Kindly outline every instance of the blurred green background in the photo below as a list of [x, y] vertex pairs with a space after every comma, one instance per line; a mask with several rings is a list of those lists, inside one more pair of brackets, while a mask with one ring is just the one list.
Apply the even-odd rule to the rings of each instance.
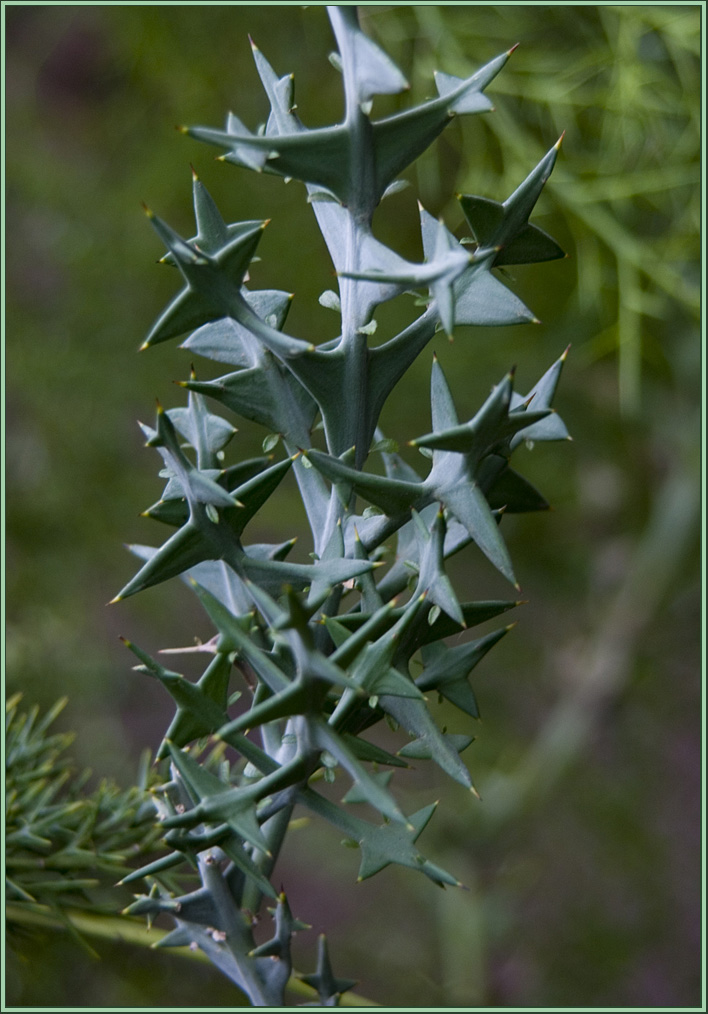
[[[326, 930], [338, 974], [359, 978], [358, 991], [383, 1004], [402, 1006], [680, 1006], [700, 1003], [700, 863], [701, 687], [699, 542], [701, 359], [700, 332], [700, 6], [388, 6], [362, 8], [363, 24], [408, 74], [415, 101], [431, 94], [433, 69], [464, 75], [519, 41], [519, 49], [489, 89], [496, 113], [457, 120], [407, 176], [413, 186], [385, 203], [374, 225], [378, 234], [411, 260], [421, 256], [415, 199], [463, 236], [455, 190], [504, 200], [565, 129], [561, 155], [534, 218], [571, 254], [566, 261], [515, 269], [508, 282], [544, 323], [513, 329], [468, 329], [434, 343], [464, 419], [514, 362], [522, 392], [572, 343], [556, 404], [575, 441], [526, 452], [518, 467], [552, 500], [552, 513], [506, 519], [504, 529], [525, 600], [516, 628], [479, 667], [473, 680], [483, 715], [466, 758], [484, 802], [478, 803], [431, 768], [396, 777], [407, 813], [438, 797], [439, 809], [420, 842], [424, 854], [461, 877], [469, 891], [442, 891], [411, 872], [392, 868], [357, 886], [355, 859], [331, 829], [314, 824], [293, 834], [279, 867], [293, 910], [315, 929], [298, 937], [297, 967], [312, 967], [316, 932]], [[163, 251], [140, 210], [142, 200], [185, 235], [192, 235], [190, 160], [228, 220], [271, 217], [252, 282], [296, 293], [288, 330], [317, 341], [332, 337], [335, 318], [316, 301], [334, 279], [301, 186], [213, 162], [216, 152], [178, 134], [175, 123], [219, 125], [230, 108], [254, 128], [268, 113], [245, 37], [249, 31], [279, 73], [295, 72], [299, 113], [308, 126], [337, 121], [343, 112], [337, 75], [325, 58], [334, 45], [322, 6], [6, 6], [7, 117], [7, 690], [44, 707], [69, 694], [61, 725], [77, 730], [76, 763], [130, 784], [143, 746], [157, 747], [172, 709], [158, 685], [133, 672], [119, 633], [152, 652], [212, 633], [197, 603], [178, 582], [106, 608], [137, 567], [121, 543], [158, 543], [165, 533], [137, 515], [161, 493], [157, 455], [145, 449], [135, 420], [152, 421], [156, 396], [168, 407], [184, 402], [172, 381], [186, 378], [190, 360], [173, 342], [137, 356], [137, 346], [177, 286], [176, 274], [154, 263]], [[186, 968], [174, 957], [97, 943], [104, 960], [96, 963], [66, 938], [28, 938], [9, 957], [7, 1002], [27, 1006], [234, 1006], [238, 995], [216, 971]], [[404, 441], [429, 429], [430, 347], [394, 394], [383, 418], [386, 434]], [[306, 540], [293, 485], [248, 530], [252, 541]], [[465, 555], [450, 568], [465, 597], [507, 597], [508, 589], [487, 563]], [[258, 452], [264, 434], [245, 422], [233, 444], [239, 458]], [[374, 113], [405, 106], [408, 97], [380, 100]], [[218, 374], [216, 365], [199, 362], [200, 377]]]

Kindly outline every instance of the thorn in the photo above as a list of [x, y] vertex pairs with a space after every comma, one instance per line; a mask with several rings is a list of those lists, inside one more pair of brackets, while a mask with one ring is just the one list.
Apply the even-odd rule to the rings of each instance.
[[145, 213], [148, 218], [152, 219], [156, 216], [154, 214], [145, 202], [141, 202], [141, 205]]
[[111, 605], [116, 604], [121, 601], [122, 601], [122, 596], [118, 595], [107, 603], [107, 605]]
[[542, 322], [541, 320], [534, 316], [531, 321], [531, 323], [536, 324], [541, 324]]
[[196, 171], [192, 163], [190, 163], [190, 167], [192, 175], [193, 182], [195, 182], [198, 180], [198, 176]]
[[481, 802], [482, 800], [480, 795], [476, 788], [472, 785], [471, 787], [470, 785], [470, 792]]
[[131, 642], [127, 639], [121, 635], [119, 635], [119, 639], [125, 646], [129, 648], [131, 646]]
[[139, 353], [140, 352], [144, 351], [149, 348], [149, 344], [146, 340], [138, 349]]
[[519, 47], [520, 43], [515, 43], [507, 52], [507, 56], [509, 56]]
[[258, 48], [250, 34], [248, 34], [248, 39], [252, 49], [253, 52], [258, 51]]
[[571, 344], [569, 344], [561, 356], [559, 360], [564, 363], [569, 353], [571, 346]]
[[514, 582], [514, 588], [518, 591], [516, 592], [521, 592], [521, 587], [518, 582]]
[[189, 128], [185, 126], [181, 125], [176, 125], [175, 129], [179, 132], [183, 134], [188, 134], [189, 132]]
[[566, 132], [565, 129], [560, 136], [558, 140], [554, 146], [557, 151], [560, 147]]

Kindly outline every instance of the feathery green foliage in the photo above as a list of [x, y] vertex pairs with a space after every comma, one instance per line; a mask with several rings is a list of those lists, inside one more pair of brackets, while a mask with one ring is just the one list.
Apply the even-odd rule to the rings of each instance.
[[[474, 794], [473, 778], [460, 756], [474, 737], [440, 730], [427, 705], [426, 694], [441, 694], [467, 717], [479, 714], [468, 675], [509, 627], [451, 647], [444, 639], [515, 607], [515, 599], [461, 603], [446, 572], [446, 559], [464, 549], [479, 562], [484, 557], [518, 591], [517, 579], [500, 527], [502, 514], [546, 509], [543, 496], [509, 464], [519, 446], [569, 438], [551, 405], [566, 354], [561, 355], [526, 396], [515, 391], [513, 370], [500, 380], [472, 419], [460, 422], [448, 382], [436, 358], [432, 363], [430, 433], [402, 435], [431, 462], [426, 475], [414, 470], [379, 429], [380, 414], [395, 386], [440, 329], [531, 323], [536, 317], [498, 277], [499, 265], [552, 260], [564, 252], [529, 219], [556, 160], [560, 142], [553, 145], [506, 200], [468, 194], [458, 197], [471, 234], [463, 243], [421, 206], [420, 217], [424, 262], [412, 264], [375, 238], [371, 225], [377, 207], [400, 184], [399, 177], [456, 117], [491, 110], [486, 91], [513, 51], [504, 52], [467, 78], [436, 73], [437, 98], [382, 119], [371, 118], [374, 97], [402, 92], [408, 85], [394, 63], [361, 31], [355, 7], [328, 7], [345, 94], [345, 119], [335, 126], [307, 129], [294, 109], [292, 77], [278, 75], [255, 44], [252, 53], [271, 108], [266, 124], [252, 132], [231, 112], [223, 130], [189, 126], [183, 133], [221, 149], [221, 159], [238, 167], [302, 181], [336, 271], [339, 289], [320, 298], [342, 318], [336, 337], [321, 343], [285, 332], [289, 293], [248, 288], [248, 270], [267, 222], [249, 220], [228, 225], [196, 174], [192, 183], [197, 233], [186, 240], [146, 208], [166, 252], [162, 260], [181, 275], [182, 288], [152, 325], [142, 349], [185, 335], [182, 346], [231, 370], [215, 380], [199, 380], [195, 368], [183, 385], [189, 392], [187, 408], [158, 410], [155, 425], [141, 428], [163, 461], [164, 494], [146, 513], [175, 530], [159, 548], [132, 546], [143, 564], [116, 600], [179, 576], [192, 587], [218, 633], [202, 649], [207, 665], [195, 684], [127, 641], [143, 672], [161, 682], [177, 708], [158, 755], [169, 760], [169, 779], [155, 794], [168, 854], [124, 878], [127, 884], [146, 878], [151, 889], [128, 909], [133, 914], [172, 914], [176, 927], [161, 944], [198, 947], [259, 1006], [281, 1006], [292, 971], [291, 937], [301, 926], [270, 879], [295, 807], [302, 806], [342, 831], [361, 852], [359, 880], [395, 863], [417, 870], [442, 887], [460, 882], [420, 853], [415, 842], [433, 814], [433, 804], [408, 816], [391, 790], [389, 768], [407, 767], [408, 759], [429, 759]], [[248, 524], [290, 472], [296, 478], [312, 537], [311, 563], [290, 561], [291, 544], [250, 544]], [[236, 431], [213, 407], [227, 409], [264, 426], [267, 452], [282, 444], [284, 457], [227, 464], [226, 448]], [[352, 982], [335, 977], [322, 939], [316, 973], [304, 977], [324, 1006], [334, 1006]], [[413, 293], [418, 314], [401, 332], [380, 337], [376, 312], [384, 302]], [[198, 871], [201, 887], [175, 897], [165, 872], [186, 862]], [[254, 935], [255, 916], [266, 898], [275, 902], [273, 939], [259, 944]], [[338, 783], [340, 770], [353, 785], [340, 805], [315, 783]], [[368, 738], [368, 731], [384, 720], [395, 732], [393, 747], [385, 749]], [[353, 802], [367, 804], [375, 820], [353, 815]], [[383, 474], [368, 465], [380, 452]]]
[[[27, 713], [19, 711], [20, 695], [15, 695], [6, 702], [6, 784], [5, 794], [6, 900], [31, 912], [47, 909], [70, 927], [65, 909], [111, 912], [116, 908], [110, 887], [129, 871], [133, 862], [155, 847], [160, 835], [155, 818], [155, 808], [149, 792], [150, 759], [145, 755], [136, 785], [125, 791], [105, 779], [92, 791], [88, 791], [89, 770], [77, 776], [65, 752], [73, 740], [73, 735], [47, 731], [68, 702], [63, 698], [40, 720], [37, 706]], [[12, 931], [16, 927], [11, 916], [7, 927]]]

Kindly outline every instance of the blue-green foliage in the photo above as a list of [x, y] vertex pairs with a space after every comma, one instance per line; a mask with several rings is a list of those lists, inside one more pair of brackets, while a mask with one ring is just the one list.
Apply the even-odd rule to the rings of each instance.
[[[171, 762], [171, 779], [158, 798], [169, 853], [128, 879], [150, 878], [152, 890], [131, 908], [137, 913], [171, 912], [177, 924], [166, 945], [197, 944], [258, 1006], [280, 1006], [291, 970], [290, 939], [299, 925], [268, 880], [296, 803], [336, 826], [361, 850], [360, 880], [394, 862], [418, 870], [439, 885], [457, 885], [457, 879], [423, 857], [414, 843], [435, 810], [431, 805], [409, 816], [400, 809], [383, 769], [407, 766], [406, 758], [432, 759], [454, 780], [475, 792], [461, 753], [473, 739], [439, 730], [424, 695], [436, 692], [473, 719], [479, 714], [468, 674], [509, 627], [450, 648], [443, 638], [502, 614], [516, 601], [461, 602], [445, 570], [447, 557], [474, 543], [512, 585], [517, 582], [500, 527], [501, 514], [547, 508], [544, 497], [508, 464], [519, 443], [568, 438], [551, 406], [564, 354], [525, 397], [514, 391], [512, 372], [501, 380], [472, 419], [460, 423], [443, 369], [432, 362], [430, 434], [403, 434], [432, 459], [427, 476], [416, 474], [378, 430], [380, 413], [391, 391], [439, 328], [525, 323], [536, 318], [493, 272], [496, 265], [547, 260], [564, 255], [555, 242], [528, 220], [557, 157], [556, 143], [505, 202], [463, 194], [459, 202], [473, 234], [466, 246], [421, 208], [424, 263], [410, 263], [373, 237], [371, 217], [399, 175], [432, 143], [454, 116], [490, 110], [484, 91], [509, 58], [505, 52], [466, 80], [437, 74], [438, 98], [383, 120], [370, 119], [372, 96], [403, 91], [407, 83], [385, 54], [361, 32], [354, 7], [329, 7], [347, 104], [343, 123], [309, 131], [294, 112], [292, 77], [278, 77], [255, 45], [252, 52], [272, 109], [264, 128], [252, 133], [231, 113], [224, 129], [184, 128], [186, 134], [221, 148], [225, 162], [302, 181], [338, 275], [338, 293], [324, 293], [322, 302], [341, 313], [341, 333], [320, 347], [284, 332], [290, 295], [277, 290], [251, 291], [245, 283], [265, 222], [226, 224], [200, 180], [193, 178], [196, 235], [187, 241], [147, 211], [184, 286], [152, 326], [143, 348], [186, 334], [183, 346], [230, 369], [218, 379], [201, 382], [192, 370], [187, 408], [158, 411], [155, 428], [142, 428], [162, 458], [167, 484], [161, 499], [145, 513], [176, 529], [160, 548], [132, 547], [144, 564], [118, 599], [179, 575], [190, 583], [216, 628], [204, 674], [196, 684], [162, 666], [130, 643], [143, 671], [162, 682], [178, 708], [159, 753]], [[312, 535], [312, 563], [289, 562], [291, 544], [250, 545], [247, 525], [291, 469], [298, 483]], [[255, 421], [281, 438], [286, 455], [225, 466], [225, 449], [236, 429], [208, 406], [215, 405]], [[378, 305], [412, 289], [422, 295], [420, 316], [403, 331], [370, 346]], [[351, 982], [333, 977], [322, 941], [317, 972], [304, 980], [318, 990], [320, 1005], [334, 1005]], [[199, 870], [201, 888], [175, 899], [163, 876], [186, 859]], [[266, 895], [276, 900], [274, 938], [256, 947], [252, 932], [253, 915]], [[340, 806], [312, 787], [319, 776], [332, 781], [341, 768], [354, 784]], [[366, 731], [384, 718], [399, 732], [400, 747], [395, 755], [367, 741]], [[383, 822], [367, 822], [348, 811], [350, 801], [369, 803]], [[242, 675], [239, 714], [231, 717], [231, 678]], [[371, 446], [382, 452], [385, 475], [366, 470]], [[321, 422], [327, 451], [312, 447], [312, 427]], [[222, 758], [226, 744], [242, 759], [230, 764]], [[258, 729], [260, 745], [245, 736]], [[414, 655], [423, 665], [411, 675]]]

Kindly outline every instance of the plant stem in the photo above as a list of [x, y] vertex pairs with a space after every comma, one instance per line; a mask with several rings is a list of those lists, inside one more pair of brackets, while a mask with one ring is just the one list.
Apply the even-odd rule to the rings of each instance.
[[[147, 928], [145, 920], [126, 916], [103, 915], [77, 910], [63, 910], [64, 919], [81, 934], [111, 941], [122, 941], [131, 945], [156, 947], [168, 932], [154, 927]], [[45, 906], [7, 903], [6, 908], [6, 918], [8, 925], [14, 924], [45, 929], [66, 929], [65, 922]], [[340, 999], [340, 1007], [373, 1007], [379, 1005], [373, 1001], [352, 992], [345, 992]], [[170, 950], [175, 955], [208, 964], [212, 964], [203, 952], [185, 947], [178, 947]], [[293, 975], [288, 982], [288, 989], [297, 995], [308, 998], [312, 997], [312, 990]]]

